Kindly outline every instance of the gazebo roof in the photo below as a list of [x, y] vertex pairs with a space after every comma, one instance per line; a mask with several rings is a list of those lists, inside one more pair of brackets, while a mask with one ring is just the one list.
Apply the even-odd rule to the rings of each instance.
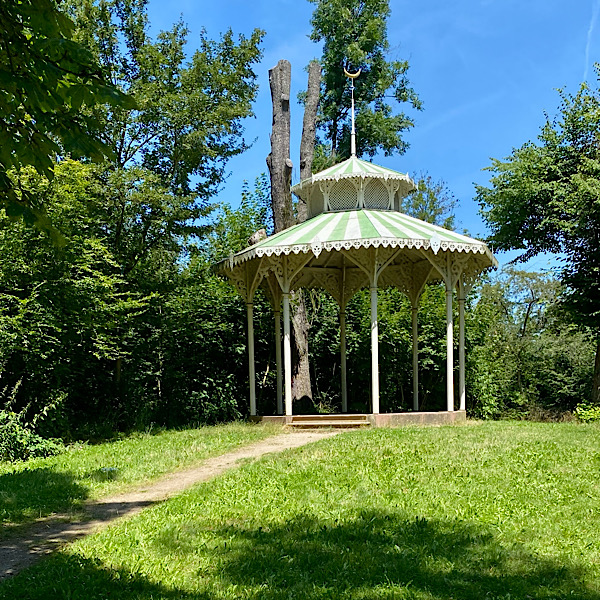
[[232, 256], [227, 261], [231, 267], [256, 258], [313, 252], [316, 257], [322, 252], [383, 247], [430, 250], [436, 255], [440, 250], [454, 252], [479, 254], [487, 266], [496, 266], [497, 262], [485, 243], [395, 211], [361, 209], [322, 213], [300, 224], [289, 228], [259, 242]]
[[331, 181], [337, 181], [348, 178], [357, 179], [361, 179], [376, 178], [384, 181], [393, 180], [400, 182], [402, 190], [402, 196], [417, 188], [408, 174], [403, 173], [377, 165], [353, 156], [342, 162], [317, 173], [293, 186], [291, 192], [303, 198], [313, 185], [320, 182]]

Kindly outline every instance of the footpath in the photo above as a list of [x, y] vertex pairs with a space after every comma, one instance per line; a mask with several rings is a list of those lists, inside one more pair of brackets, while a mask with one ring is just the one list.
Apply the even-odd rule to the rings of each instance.
[[339, 431], [317, 431], [296, 431], [280, 434], [206, 460], [194, 467], [164, 475], [160, 478], [125, 493], [104, 498], [86, 503], [82, 520], [72, 521], [69, 515], [56, 514], [40, 520], [6, 540], [0, 541], [0, 580], [7, 578], [32, 565], [44, 556], [77, 539], [98, 531], [116, 520], [131, 517], [150, 505], [166, 500], [186, 490], [195, 484], [209, 480], [235, 467], [242, 461], [258, 458], [267, 454], [300, 447], [324, 438], [336, 435]]

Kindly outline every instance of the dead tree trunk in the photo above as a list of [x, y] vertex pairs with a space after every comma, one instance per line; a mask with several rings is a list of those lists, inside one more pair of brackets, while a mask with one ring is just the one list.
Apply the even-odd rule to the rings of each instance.
[[[321, 66], [318, 61], [314, 60], [309, 64], [308, 71], [308, 84], [304, 107], [303, 129], [300, 147], [300, 180], [302, 181], [308, 178], [312, 175], [312, 167], [314, 156], [317, 112], [320, 93], [321, 71]], [[305, 221], [307, 217], [307, 209], [305, 201], [300, 199], [298, 203], [297, 215], [299, 223]]]
[[266, 159], [270, 174], [272, 206], [275, 233], [293, 225], [294, 219], [290, 188], [291, 184], [292, 164], [290, 157], [290, 101], [291, 67], [289, 61], [280, 60], [274, 68], [269, 71], [269, 79], [272, 99], [273, 113], [273, 120], [271, 138], [271, 152]]
[[[290, 104], [291, 66], [288, 61], [280, 60], [274, 68], [269, 71], [269, 77], [273, 110], [273, 121], [271, 137], [271, 152], [267, 158], [267, 164], [270, 174], [272, 207], [275, 233], [295, 224], [291, 194], [290, 189], [291, 185], [292, 163], [289, 157], [290, 153]], [[310, 374], [308, 370], [308, 358], [307, 327], [304, 331], [304, 337], [296, 334], [296, 316], [299, 298], [303, 298], [300, 293], [291, 296], [294, 313], [292, 317], [294, 336], [292, 379], [292, 389], [294, 401], [306, 395], [312, 399], [310, 384]], [[305, 309], [303, 317], [306, 321]], [[308, 391], [306, 384], [308, 380]]]
[[[290, 104], [291, 66], [288, 61], [281, 60], [269, 73], [273, 110], [273, 122], [271, 138], [271, 152], [267, 158], [267, 164], [270, 172], [272, 203], [275, 233], [295, 224], [290, 187], [291, 183], [292, 163], [290, 159]], [[301, 293], [292, 294], [293, 311], [292, 322], [294, 337], [294, 345], [292, 374], [294, 399], [308, 398], [312, 401], [312, 392], [309, 365], [308, 344], [308, 331], [309, 327], [304, 300]], [[314, 151], [314, 145], [316, 122], [316, 109], [318, 102], [320, 83], [320, 65], [311, 63], [309, 70], [309, 84], [307, 95], [301, 146], [301, 178], [310, 176]], [[303, 222], [307, 217], [306, 205], [302, 202], [298, 207], [298, 222]]]
[[[308, 336], [309, 326], [304, 295], [301, 291], [296, 294], [293, 318], [293, 326], [295, 342], [296, 358], [294, 362], [294, 395], [297, 399], [306, 397], [312, 400], [312, 391], [310, 374]], [[300, 149], [300, 179], [304, 180], [312, 175], [316, 126], [316, 120], [320, 89], [321, 67], [317, 61], [312, 61], [309, 66], [309, 75], [303, 122], [303, 128]], [[307, 216], [307, 207], [304, 200], [299, 199], [297, 207], [297, 223], [305, 222]]]

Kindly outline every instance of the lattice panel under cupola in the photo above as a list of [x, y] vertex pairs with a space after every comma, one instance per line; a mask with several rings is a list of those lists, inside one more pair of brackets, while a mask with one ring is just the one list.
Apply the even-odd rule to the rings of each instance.
[[389, 209], [389, 192], [384, 183], [376, 179], [373, 179], [367, 183], [364, 193], [364, 206], [368, 209]]
[[348, 180], [340, 180], [334, 184], [329, 194], [329, 209], [333, 211], [350, 210], [358, 208], [358, 193], [354, 184]]

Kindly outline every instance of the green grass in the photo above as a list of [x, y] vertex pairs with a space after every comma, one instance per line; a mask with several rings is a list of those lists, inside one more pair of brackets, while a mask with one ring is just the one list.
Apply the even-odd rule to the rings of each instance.
[[430, 600], [470, 599], [501, 600], [600, 599], [600, 428], [594, 425], [503, 423], [456, 427], [355, 431], [249, 464], [78, 543], [0, 586], [0, 599], [66, 598], [91, 600], [115, 597], [123, 600], [260, 598], [265, 600], [343, 598], [361, 600], [387, 598]]
[[[235, 448], [258, 440], [273, 434], [278, 430], [273, 428], [239, 423], [185, 430], [170, 430], [153, 433], [136, 434], [117, 441], [95, 445], [72, 445], [67, 452], [57, 456], [16, 463], [0, 462], [0, 518], [4, 525], [29, 523], [34, 519], [58, 512], [63, 513], [78, 512], [85, 500], [98, 498], [115, 493], [156, 478], [162, 474], [180, 469]], [[12, 527], [4, 527], [0, 535], [10, 534]]]

